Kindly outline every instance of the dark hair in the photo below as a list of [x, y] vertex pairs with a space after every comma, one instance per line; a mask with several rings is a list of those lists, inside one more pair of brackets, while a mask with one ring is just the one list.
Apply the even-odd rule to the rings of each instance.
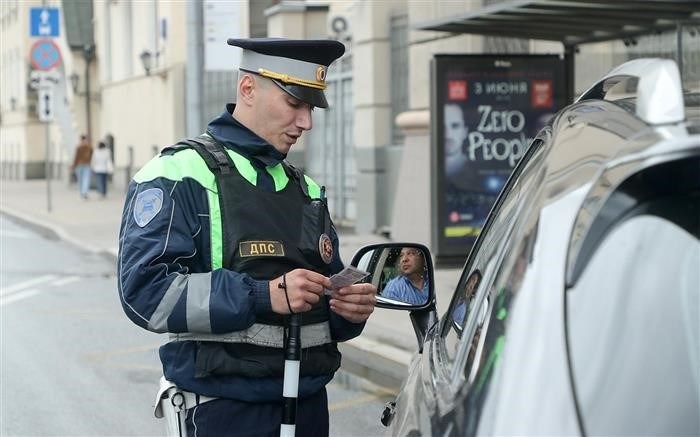
[[100, 148], [101, 149], [106, 147], [106, 144], [103, 142], [101, 140], [98, 144], [98, 148]]

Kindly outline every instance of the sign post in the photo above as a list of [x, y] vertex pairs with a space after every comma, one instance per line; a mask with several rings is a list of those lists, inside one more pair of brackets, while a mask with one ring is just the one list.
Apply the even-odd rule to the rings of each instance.
[[47, 209], [50, 213], [52, 209], [50, 177], [51, 175], [50, 156], [50, 131], [49, 124], [53, 121], [54, 111], [53, 86], [58, 83], [58, 78], [50, 72], [33, 70], [30, 75], [30, 87], [38, 91], [37, 114], [40, 121], [44, 122], [45, 126], [45, 172], [47, 183]]
[[[50, 125], [54, 117], [54, 109], [53, 88], [58, 82], [58, 77], [50, 72], [60, 64], [61, 58], [59, 49], [52, 39], [44, 39], [36, 40], [30, 51], [30, 63], [35, 70], [30, 73], [30, 86], [38, 91], [37, 113], [39, 120], [45, 124], [45, 175], [47, 183], [47, 209], [49, 213], [52, 209], [51, 192], [50, 131]], [[31, 36], [41, 35], [58, 36], [58, 10], [54, 8], [32, 8], [31, 13]]]

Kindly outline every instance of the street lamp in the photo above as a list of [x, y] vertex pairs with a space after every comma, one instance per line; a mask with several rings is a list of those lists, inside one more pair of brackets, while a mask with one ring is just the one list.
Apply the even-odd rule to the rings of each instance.
[[77, 73], [73, 72], [69, 77], [70, 82], [72, 87], [73, 93], [76, 94], [78, 93], [79, 80], [79, 76]]
[[[83, 55], [85, 67], [84, 77], [85, 83], [85, 100], [86, 122], [86, 131], [89, 141], [92, 141], [91, 111], [90, 92], [90, 64], [95, 58], [95, 44], [85, 44], [83, 47]], [[73, 86], [73, 79], [71, 75], [71, 83]], [[74, 89], [77, 89], [77, 82]]]
[[153, 56], [151, 52], [148, 50], [144, 50], [140, 55], [140, 57], [142, 64], [147, 76], [151, 74], [150, 73], [152, 66], [152, 60]]
[[[139, 56], [146, 74], [146, 76], [150, 76], [152, 71], [160, 77], [161, 79], [165, 80], [167, 76], [167, 70], [162, 68], [158, 68], [158, 59], [161, 55], [161, 51], [151, 52], [150, 50], [144, 49]], [[155, 58], [156, 66], [153, 65]]]

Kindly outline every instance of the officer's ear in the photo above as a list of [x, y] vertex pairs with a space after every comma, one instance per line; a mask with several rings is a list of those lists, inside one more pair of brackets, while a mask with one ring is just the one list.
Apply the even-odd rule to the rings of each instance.
[[257, 86], [256, 81], [252, 74], [246, 73], [241, 72], [242, 74], [238, 82], [237, 95], [237, 104], [242, 103], [250, 107], [253, 103]]

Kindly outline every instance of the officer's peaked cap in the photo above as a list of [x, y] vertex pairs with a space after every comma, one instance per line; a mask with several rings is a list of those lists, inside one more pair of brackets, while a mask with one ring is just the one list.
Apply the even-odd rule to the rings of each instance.
[[334, 40], [297, 40], [278, 38], [253, 38], [249, 39], [228, 39], [227, 44], [243, 48], [239, 69], [272, 79], [284, 91], [298, 99], [320, 108], [327, 108], [328, 104], [323, 91], [326, 87], [326, 77], [328, 66], [334, 61], [344, 54], [345, 48], [343, 44]]

